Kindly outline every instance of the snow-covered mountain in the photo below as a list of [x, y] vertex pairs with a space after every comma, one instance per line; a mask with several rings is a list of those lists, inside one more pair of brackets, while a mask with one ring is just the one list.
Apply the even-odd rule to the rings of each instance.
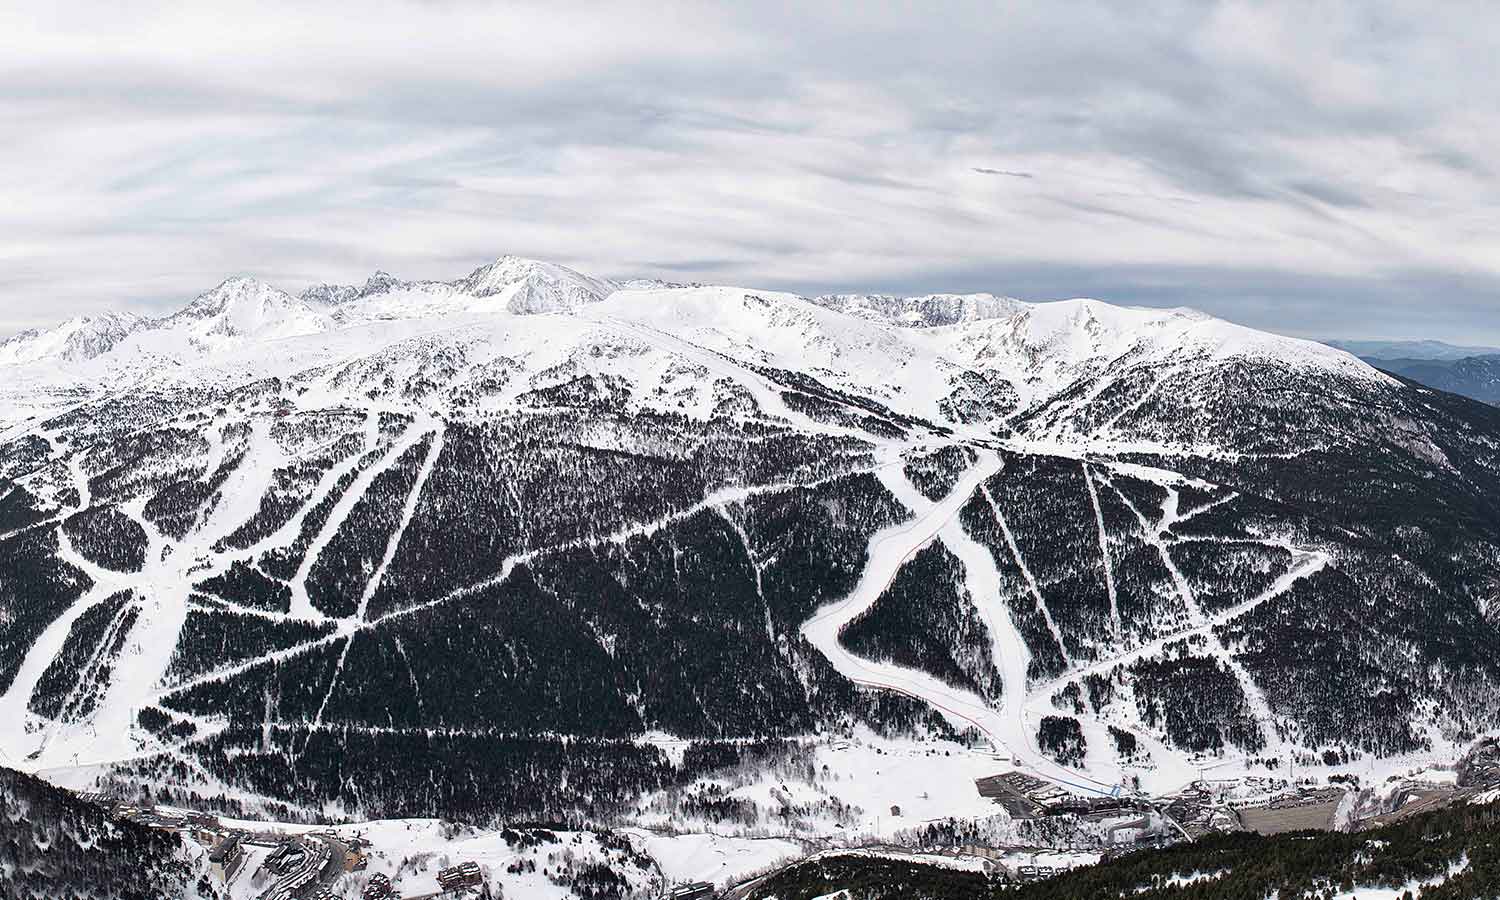
[[423, 316], [473, 309], [503, 309], [516, 315], [564, 311], [602, 300], [617, 288], [612, 282], [591, 277], [558, 265], [508, 255], [477, 269], [465, 277], [451, 282], [430, 281], [408, 282], [379, 270], [362, 285], [317, 284], [303, 291], [300, 298], [309, 304], [325, 308], [348, 307], [338, 312], [348, 321], [374, 315], [378, 317]]
[[479, 298], [498, 297], [508, 312], [526, 314], [564, 311], [601, 300], [612, 292], [612, 286], [607, 282], [591, 278], [561, 266], [513, 257], [505, 257], [478, 269], [454, 285], [462, 293]]
[[[1500, 413], [1403, 384], [1338, 349], [1249, 329], [1189, 310], [1137, 309], [1082, 299], [1035, 303], [984, 295], [806, 297], [739, 287], [603, 281], [554, 265], [506, 257], [452, 282], [407, 282], [379, 272], [361, 286], [318, 286], [295, 297], [251, 279], [230, 279], [167, 318], [142, 322], [90, 359], [30, 353], [0, 367], [0, 721], [0, 751], [46, 769], [89, 759], [154, 787], [373, 816], [612, 813], [700, 772], [646, 739], [665, 734], [732, 756], [748, 737], [799, 737], [848, 729], [948, 737], [970, 728], [1034, 772], [1101, 791], [1132, 777], [1152, 789], [1181, 785], [1206, 764], [1264, 773], [1295, 754], [1304, 766], [1436, 752], [1500, 724]], [[418, 784], [384, 774], [414, 765]]]
[[51, 361], [62, 362], [77, 362], [91, 359], [107, 352], [143, 324], [146, 320], [132, 313], [112, 313], [99, 316], [72, 318], [50, 329], [32, 329], [13, 336], [0, 343], [0, 366]]
[[191, 346], [207, 353], [249, 343], [318, 334], [329, 329], [332, 323], [328, 318], [305, 302], [254, 278], [234, 276], [198, 297], [181, 310], [138, 331], [138, 341], [144, 346], [185, 341]]
[[[506, 256], [453, 282], [408, 282], [378, 271], [361, 286], [319, 284], [294, 297], [253, 278], [231, 278], [159, 321], [124, 315], [70, 321], [52, 331], [18, 336], [0, 347], [17, 347], [3, 362], [80, 361], [102, 355], [133, 335], [138, 338], [119, 352], [122, 357], [176, 343], [209, 355], [233, 346], [367, 326], [380, 320], [411, 319], [418, 331], [467, 313], [528, 315], [577, 311], [587, 316], [633, 321], [729, 353], [792, 369], [812, 367], [868, 394], [890, 393], [888, 364], [906, 362], [943, 369], [955, 365], [1000, 375], [1021, 395], [1051, 396], [1085, 374], [1120, 365], [1158, 365], [1174, 360], [1275, 360], [1356, 377], [1381, 378], [1349, 355], [1321, 345], [1247, 329], [1193, 311], [1128, 308], [1084, 300], [1031, 303], [987, 294], [918, 296], [832, 295], [814, 298], [734, 288], [635, 282], [623, 287], [560, 266]], [[902, 385], [923, 416], [942, 417], [918, 385]], [[85, 335], [102, 336], [81, 347]], [[912, 374], [927, 380], [925, 368]]]
[[254, 278], [232, 277], [198, 297], [178, 312], [159, 320], [126, 313], [71, 319], [52, 329], [27, 331], [0, 344], [0, 365], [34, 365], [48, 367], [90, 361], [118, 350], [122, 359], [154, 352], [190, 353], [196, 357], [253, 342], [320, 333], [330, 327], [332, 321], [306, 303]]
[[363, 285], [345, 285], [326, 283], [321, 283], [308, 287], [298, 295], [301, 300], [315, 308], [333, 307], [366, 297], [401, 289], [408, 285], [385, 271], [375, 271]]
[[988, 294], [938, 294], [914, 297], [879, 295], [836, 294], [812, 298], [813, 302], [841, 312], [899, 325], [922, 327], [950, 325], [981, 319], [1005, 318], [1024, 310], [1027, 306], [1020, 301]]
[[[644, 281], [621, 287], [556, 265], [505, 256], [454, 282], [408, 282], [378, 271], [361, 286], [317, 285], [296, 298], [254, 279], [232, 278], [162, 320], [136, 320], [112, 358], [85, 372], [71, 389], [82, 390], [104, 370], [149, 369], [162, 356], [209, 378], [290, 375], [319, 355], [339, 355], [346, 346], [442, 332], [456, 345], [489, 334], [504, 334], [508, 353], [532, 355], [517, 317], [570, 312], [580, 321], [560, 327], [586, 343], [601, 331], [637, 333], [643, 328], [752, 365], [807, 372], [835, 387], [890, 405], [893, 411], [950, 427], [1001, 428], [1023, 415], [1044, 418], [1048, 435], [1089, 422], [1093, 439], [1115, 427], [1114, 393], [1147, 378], [1157, 385], [1242, 363], [1271, 363], [1377, 385], [1390, 381], [1343, 351], [1233, 325], [1190, 310], [1131, 309], [1088, 300], [1030, 303], [986, 294], [897, 297], [846, 295], [805, 298], [790, 294], [711, 286], [665, 286]], [[39, 349], [14, 362], [51, 361], [56, 357]], [[1066, 422], [1047, 404], [1068, 395]], [[315, 336], [268, 351], [264, 343]], [[232, 361], [240, 376], [212, 371]]]

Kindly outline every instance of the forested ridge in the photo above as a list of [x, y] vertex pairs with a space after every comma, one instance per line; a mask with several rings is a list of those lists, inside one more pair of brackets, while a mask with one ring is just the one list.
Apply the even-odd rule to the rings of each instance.
[[203, 850], [192, 851], [178, 834], [108, 817], [103, 810], [33, 776], [0, 767], [0, 900], [219, 900], [220, 894], [208, 875]]

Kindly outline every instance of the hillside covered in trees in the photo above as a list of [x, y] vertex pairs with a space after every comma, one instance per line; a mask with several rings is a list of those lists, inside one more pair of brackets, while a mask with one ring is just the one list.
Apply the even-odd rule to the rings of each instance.
[[217, 900], [220, 896], [209, 877], [203, 851], [190, 849], [178, 835], [131, 822], [107, 818], [103, 810], [32, 776], [0, 767], [0, 900]]

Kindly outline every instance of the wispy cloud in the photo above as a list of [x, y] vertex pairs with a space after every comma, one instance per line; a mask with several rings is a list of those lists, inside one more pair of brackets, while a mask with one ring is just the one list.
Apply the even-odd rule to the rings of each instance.
[[292, 289], [318, 279], [360, 279], [377, 267], [412, 277], [449, 277], [503, 252], [540, 256], [606, 275], [646, 275], [802, 289], [967, 290], [1195, 305], [1253, 324], [1296, 333], [1371, 333], [1500, 341], [1500, 316], [1485, 292], [1500, 278], [1499, 186], [1487, 161], [1500, 134], [1500, 103], [1472, 87], [1500, 76], [1500, 13], [1480, 4], [1444, 17], [1421, 5], [1248, 3], [1014, 4], [997, 16], [991, 4], [814, 6], [442, 2], [153, 4], [5, 4], [0, 16], [0, 330], [107, 308], [164, 309], [232, 272], [252, 271]]

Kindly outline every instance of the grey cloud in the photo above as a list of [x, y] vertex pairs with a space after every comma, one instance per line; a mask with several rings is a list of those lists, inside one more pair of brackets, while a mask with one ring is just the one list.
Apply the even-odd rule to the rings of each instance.
[[704, 275], [742, 267], [752, 264], [753, 260], [742, 258], [719, 258], [717, 259], [688, 259], [663, 262], [650, 262], [644, 261], [636, 262], [632, 267], [633, 272], [664, 272], [676, 274]]
[[1322, 203], [1348, 209], [1361, 208], [1369, 206], [1366, 200], [1355, 191], [1340, 184], [1309, 179], [1291, 182], [1288, 187], [1295, 191]]
[[124, 16], [105, 4], [44, 14], [0, 11], [0, 194], [0, 233], [18, 236], [0, 251], [0, 330], [75, 311], [178, 303], [232, 271], [252, 270], [294, 289], [309, 280], [355, 280], [380, 267], [412, 277], [451, 277], [502, 252], [542, 256], [608, 275], [679, 275], [801, 290], [986, 290], [1030, 296], [1095, 295], [1128, 303], [1185, 303], [1272, 328], [1386, 328], [1385, 336], [1461, 337], [1497, 318], [1486, 296], [1500, 270], [1500, 234], [1486, 222], [1500, 195], [1485, 154], [1500, 135], [1500, 108], [1470, 86], [1500, 75], [1500, 12], [1475, 6], [1467, 16], [1431, 17], [1420, 4], [1329, 4], [1314, 18], [1299, 4], [1018, 4], [999, 17], [989, 3], [952, 2], [939, 14], [907, 4], [699, 7], [433, 4], [392, 2], [377, 6], [287, 7], [231, 2], [195, 12], [147, 4]]

